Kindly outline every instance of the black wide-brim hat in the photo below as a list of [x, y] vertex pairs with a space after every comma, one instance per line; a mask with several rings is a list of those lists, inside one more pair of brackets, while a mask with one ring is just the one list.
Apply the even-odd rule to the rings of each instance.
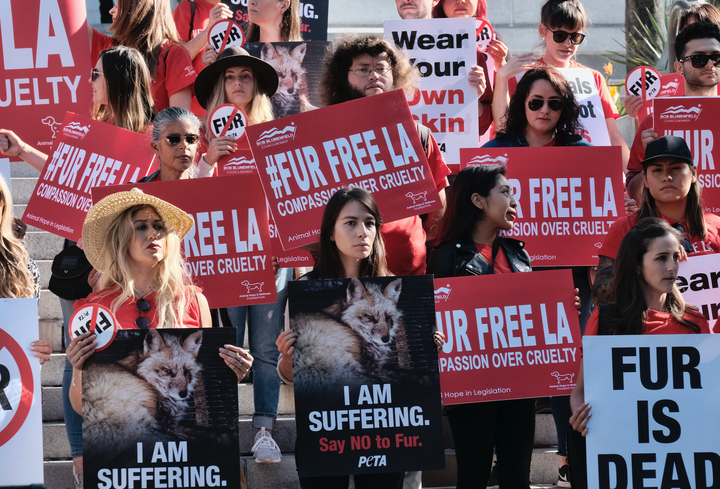
[[270, 64], [251, 55], [245, 49], [238, 47], [230, 47], [222, 51], [214, 63], [204, 68], [198, 75], [194, 85], [196, 98], [201, 106], [206, 109], [214, 88], [219, 77], [223, 76], [227, 68], [240, 66], [251, 68], [254, 73], [255, 81], [260, 92], [270, 97], [276, 93], [279, 84], [277, 72]]

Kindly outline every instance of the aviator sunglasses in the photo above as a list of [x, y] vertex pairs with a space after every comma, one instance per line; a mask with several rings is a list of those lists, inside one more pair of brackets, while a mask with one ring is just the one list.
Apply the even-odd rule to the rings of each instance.
[[529, 110], [533, 111], [537, 111], [541, 109], [547, 101], [548, 106], [552, 111], [557, 112], [561, 111], [563, 107], [563, 101], [558, 99], [552, 99], [546, 100], [538, 98], [535, 98], [528, 100], [527, 105]]
[[694, 68], [703, 68], [708, 64], [708, 60], [712, 60], [713, 66], [717, 67], [720, 63], [720, 53], [715, 53], [711, 54], [700, 54], [690, 55], [680, 59], [679, 62], [684, 63], [687, 59], [691, 60], [691, 63]]
[[195, 134], [190, 134], [182, 135], [175, 133], [171, 133], [165, 137], [165, 138], [169, 144], [174, 146], [180, 143], [183, 138], [187, 144], [191, 145], [196, 144], [199, 140], [199, 135]]
[[577, 45], [581, 44], [586, 36], [585, 34], [577, 32], [573, 33], [570, 33], [563, 30], [557, 30], [555, 31], [551, 29], [546, 25], [545, 26], [548, 30], [553, 33], [553, 41], [558, 44], [564, 43], [569, 36], [570, 40], [573, 45]]

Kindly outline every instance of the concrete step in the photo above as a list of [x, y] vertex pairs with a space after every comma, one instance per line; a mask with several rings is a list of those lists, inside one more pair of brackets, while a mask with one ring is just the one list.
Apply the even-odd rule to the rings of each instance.
[[12, 168], [11, 167], [12, 183], [12, 193], [14, 204], [26, 204], [28, 203], [33, 192], [38, 179], [37, 177], [21, 177], [17, 178], [12, 172]]
[[39, 178], [40, 174], [39, 172], [28, 164], [24, 162], [10, 162], [10, 170], [13, 181], [17, 178]]
[[39, 316], [41, 320], [62, 320], [62, 311], [58, 297], [48, 289], [42, 289], [41, 291], [39, 303]]
[[41, 317], [39, 323], [39, 336], [41, 340], [50, 341], [53, 352], [59, 352], [64, 351], [62, 329], [62, 319], [45, 319]]
[[25, 244], [29, 254], [34, 260], [52, 260], [62, 250], [64, 239], [60, 236], [43, 231], [27, 232], [25, 239]]
[[[290, 455], [283, 455], [282, 460], [279, 464], [257, 464], [251, 456], [241, 456], [241, 466], [245, 475], [249, 489], [298, 489], [299, 485], [294, 456]], [[534, 449], [531, 470], [531, 480], [534, 488], [541, 486], [551, 487], [557, 480], [557, 462], [554, 449]], [[44, 465], [45, 485], [47, 489], [73, 489], [72, 465], [69, 461], [46, 461]], [[430, 488], [454, 487], [456, 480], [455, 450], [446, 450], [446, 469], [439, 471], [424, 471], [423, 476], [423, 487]]]

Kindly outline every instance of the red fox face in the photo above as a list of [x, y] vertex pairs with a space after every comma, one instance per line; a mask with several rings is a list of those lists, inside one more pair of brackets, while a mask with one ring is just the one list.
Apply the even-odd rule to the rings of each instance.
[[384, 292], [379, 285], [369, 284], [366, 289], [359, 280], [353, 279], [348, 286], [347, 297], [347, 308], [342, 315], [343, 321], [362, 336], [366, 341], [381, 345], [389, 344], [394, 336], [402, 314], [396, 306], [401, 292], [402, 280], [398, 279], [388, 284]]
[[186, 399], [193, 389], [195, 380], [201, 369], [196, 359], [202, 340], [202, 332], [198, 331], [188, 336], [182, 344], [176, 336], [167, 336], [163, 339], [155, 330], [149, 330], [145, 338], [144, 347], [145, 358], [141, 363], [137, 371], [151, 385], [163, 395], [178, 400]]
[[306, 44], [304, 43], [296, 47], [290, 52], [288, 48], [282, 47], [276, 47], [267, 42], [263, 47], [261, 53], [261, 59], [267, 62], [273, 66], [278, 74], [279, 82], [278, 93], [281, 97], [295, 94], [299, 89], [304, 77], [306, 71], [302, 65], [307, 49]]

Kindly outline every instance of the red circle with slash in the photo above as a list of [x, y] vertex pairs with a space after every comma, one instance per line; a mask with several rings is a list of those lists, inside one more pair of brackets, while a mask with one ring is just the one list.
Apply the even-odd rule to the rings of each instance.
[[210, 114], [210, 128], [214, 137], [229, 136], [236, 140], [244, 135], [249, 120], [243, 110], [231, 104], [225, 104], [220, 106]]
[[243, 47], [245, 40], [245, 36], [243, 30], [239, 24], [231, 20], [225, 19], [217, 22], [211, 27], [208, 33], [208, 42], [213, 48], [218, 55], [228, 47]]
[[662, 81], [659, 72], [653, 68], [645, 66], [641, 66], [634, 69], [627, 74], [625, 82], [625, 87], [627, 95], [637, 95], [641, 96], [643, 101], [649, 100], [658, 95], [662, 87]]
[[476, 44], [480, 52], [486, 52], [488, 47], [490, 43], [494, 38], [494, 31], [492, 26], [487, 20], [482, 20], [476, 19]]
[[89, 304], [74, 313], [69, 322], [70, 337], [73, 339], [81, 334], [92, 332], [96, 334], [96, 340], [98, 344], [96, 351], [101, 351], [108, 347], [115, 338], [118, 327], [117, 320], [108, 308], [99, 304]]
[[6, 348], [17, 364], [21, 379], [22, 391], [19, 404], [11, 420], [0, 432], [0, 447], [12, 439], [13, 436], [18, 432], [25, 422], [30, 411], [32, 405], [34, 393], [34, 383], [31, 366], [28, 358], [24, 350], [9, 333], [0, 328], [0, 350]]

